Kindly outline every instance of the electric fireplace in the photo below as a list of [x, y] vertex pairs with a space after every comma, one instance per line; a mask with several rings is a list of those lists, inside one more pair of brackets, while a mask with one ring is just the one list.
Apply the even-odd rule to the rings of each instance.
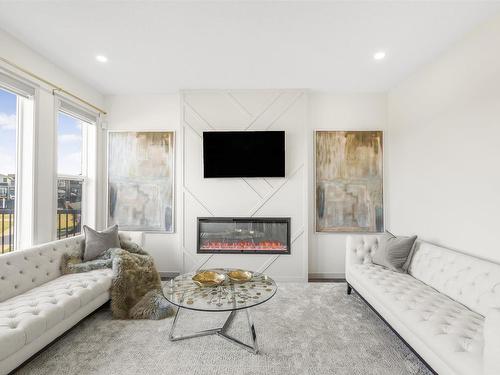
[[203, 217], [198, 218], [198, 234], [197, 253], [254, 254], [290, 254], [290, 218], [263, 218]]

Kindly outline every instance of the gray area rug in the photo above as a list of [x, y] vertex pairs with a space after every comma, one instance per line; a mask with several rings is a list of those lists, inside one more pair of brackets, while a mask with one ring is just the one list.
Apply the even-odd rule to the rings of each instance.
[[[364, 374], [396, 375], [409, 374], [430, 375], [429, 371], [381, 320], [354, 294], [347, 297], [345, 283], [315, 283], [303, 284], [281, 283], [274, 299], [252, 309], [261, 353], [256, 356], [219, 337], [209, 336], [170, 343], [168, 336], [172, 318], [159, 321], [127, 321], [113, 320], [108, 306], [95, 312], [50, 346], [38, 354], [15, 373], [20, 374], [68, 375], [75, 374], [186, 374], [190, 375], [207, 374], [277, 375], [312, 374], [317, 375], [336, 374]], [[228, 314], [189, 312], [181, 316], [178, 327], [181, 333], [187, 333], [191, 330], [213, 328], [222, 324]], [[238, 314], [233, 324], [231, 334], [249, 343], [249, 337], [244, 314]]]

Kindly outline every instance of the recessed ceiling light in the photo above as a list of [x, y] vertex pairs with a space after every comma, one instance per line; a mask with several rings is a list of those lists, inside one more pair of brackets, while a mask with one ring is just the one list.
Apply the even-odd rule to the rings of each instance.
[[376, 60], [381, 60], [385, 58], [386, 57], [386, 53], [383, 51], [380, 51], [376, 52], [373, 56], [373, 58]]
[[98, 62], [105, 63], [109, 60], [108, 59], [106, 56], [102, 55], [98, 55], [95, 57]]

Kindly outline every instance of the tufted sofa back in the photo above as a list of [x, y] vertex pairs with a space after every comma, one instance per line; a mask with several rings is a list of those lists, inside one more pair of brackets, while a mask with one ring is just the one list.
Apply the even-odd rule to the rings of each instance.
[[[61, 275], [60, 268], [63, 253], [72, 254], [79, 254], [84, 244], [84, 235], [78, 236], [38, 245], [28, 249], [15, 251], [0, 256], [0, 302], [25, 292], [33, 288], [41, 285], [60, 276]], [[142, 232], [120, 232], [120, 239], [135, 242], [142, 246]]]
[[0, 256], [0, 302], [22, 293], [56, 278], [60, 276], [60, 265], [63, 253], [77, 253], [82, 245], [83, 235], [40, 245], [24, 250], [15, 251]]
[[444, 294], [466, 306], [470, 309], [484, 316], [491, 307], [500, 308], [500, 265], [428, 243], [419, 241], [415, 246], [408, 273]]
[[349, 270], [349, 266], [355, 264], [364, 264], [372, 262], [372, 256], [377, 249], [379, 244], [380, 236], [376, 235], [352, 235], [347, 237], [346, 248], [346, 272], [350, 271]]
[[[500, 308], [500, 264], [484, 260], [425, 242], [417, 241], [411, 255], [408, 272], [412, 276], [471, 309], [484, 317], [490, 308]], [[346, 246], [346, 274], [349, 274], [350, 265], [371, 263], [373, 254], [377, 251], [380, 237], [376, 235], [361, 235], [357, 236], [348, 236]]]

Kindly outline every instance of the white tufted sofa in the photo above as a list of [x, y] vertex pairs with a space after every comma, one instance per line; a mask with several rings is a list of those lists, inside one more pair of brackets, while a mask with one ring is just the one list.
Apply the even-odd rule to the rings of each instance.
[[352, 287], [413, 349], [436, 373], [443, 375], [451, 374], [478, 375], [500, 375], [500, 265], [420, 241], [416, 243], [409, 261], [408, 274], [397, 273], [372, 263], [372, 256], [377, 250], [379, 236], [351, 236], [347, 238], [346, 259], [346, 276], [349, 294]]
[[[83, 235], [72, 238], [51, 242], [28, 249], [16, 251], [0, 256], [0, 374], [7, 374], [89, 314], [109, 300], [112, 271], [108, 269], [61, 276], [60, 265], [63, 253], [77, 253], [82, 246]], [[142, 244], [142, 233], [120, 232], [120, 238]]]

